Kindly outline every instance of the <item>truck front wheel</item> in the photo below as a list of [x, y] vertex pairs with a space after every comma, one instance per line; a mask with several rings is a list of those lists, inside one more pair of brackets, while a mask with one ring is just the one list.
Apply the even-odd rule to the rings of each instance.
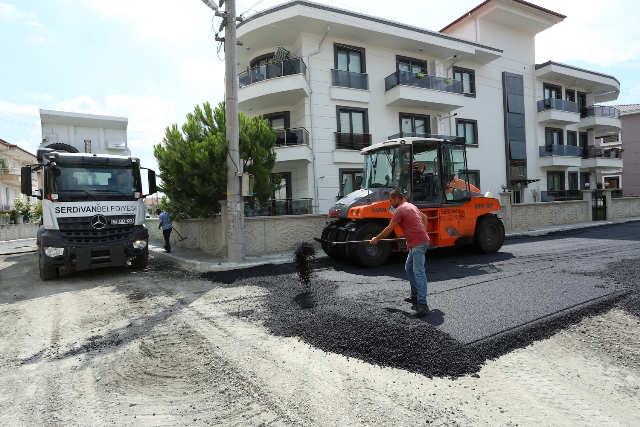
[[497, 217], [495, 215], [489, 214], [478, 219], [475, 231], [474, 242], [477, 249], [486, 254], [495, 253], [499, 251], [503, 244], [505, 235], [504, 226], [501, 220]]
[[59, 276], [59, 267], [45, 267], [44, 263], [42, 251], [40, 249], [39, 254], [39, 273], [41, 280], [45, 281], [57, 279]]
[[[347, 249], [349, 258], [351, 261], [359, 264], [365, 267], [375, 267], [383, 265], [388, 261], [391, 253], [391, 244], [388, 242], [380, 242], [375, 245], [371, 245], [367, 242], [361, 243], [353, 243], [349, 244]], [[381, 224], [373, 222], [358, 226], [353, 232], [349, 233], [348, 240], [358, 241], [369, 240], [378, 235], [385, 227]]]
[[144, 255], [142, 256], [138, 256], [134, 259], [131, 260], [131, 266], [135, 269], [143, 269], [147, 267], [148, 265], [148, 255]]

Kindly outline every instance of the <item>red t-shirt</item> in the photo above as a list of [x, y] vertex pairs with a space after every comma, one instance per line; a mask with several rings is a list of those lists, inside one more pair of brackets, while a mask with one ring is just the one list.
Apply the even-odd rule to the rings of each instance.
[[421, 213], [416, 206], [408, 202], [404, 202], [398, 206], [393, 213], [391, 221], [399, 224], [403, 232], [409, 249], [429, 241], [429, 237], [425, 229]]

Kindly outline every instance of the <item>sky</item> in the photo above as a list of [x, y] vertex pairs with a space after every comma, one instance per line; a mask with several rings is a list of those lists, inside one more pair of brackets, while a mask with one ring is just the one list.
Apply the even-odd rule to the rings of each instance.
[[[142, 165], [157, 170], [157, 163], [153, 155], [153, 146], [162, 142], [166, 127], [175, 124], [181, 126], [195, 105], [208, 101], [214, 105], [224, 99], [224, 60], [219, 57], [212, 27], [213, 13], [199, 0], [0, 0], [0, 138], [35, 153], [41, 139], [39, 109], [128, 117], [128, 141], [132, 155], [141, 159]], [[621, 83], [620, 95], [615, 104], [640, 103], [640, 26], [637, 22], [640, 6], [636, 0], [528, 0], [538, 5], [567, 16], [566, 20], [536, 36], [536, 64], [551, 60], [615, 76]], [[402, 0], [402, 7], [393, 7], [394, 2], [378, 0], [314, 0], [321, 3], [437, 31], [480, 4], [483, 0]], [[236, 0], [238, 14], [247, 16], [284, 2], [279, 0]]]

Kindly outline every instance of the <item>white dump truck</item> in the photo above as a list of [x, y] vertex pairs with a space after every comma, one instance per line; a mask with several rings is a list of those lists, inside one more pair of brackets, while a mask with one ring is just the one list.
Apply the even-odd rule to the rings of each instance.
[[[141, 175], [142, 166], [137, 158], [132, 157], [127, 142], [127, 130], [128, 120], [124, 118], [44, 110], [40, 110], [42, 133], [42, 142], [37, 152], [37, 164], [22, 167], [21, 175], [22, 193], [42, 200], [42, 219], [37, 234], [40, 276], [43, 281], [58, 278], [60, 267], [81, 270], [131, 264], [133, 268], [145, 268], [148, 261], [148, 231], [145, 226], [144, 197], [156, 192], [156, 182], [155, 171], [148, 169], [148, 194], [143, 194]], [[38, 173], [38, 189], [33, 190], [31, 185], [32, 173]]]

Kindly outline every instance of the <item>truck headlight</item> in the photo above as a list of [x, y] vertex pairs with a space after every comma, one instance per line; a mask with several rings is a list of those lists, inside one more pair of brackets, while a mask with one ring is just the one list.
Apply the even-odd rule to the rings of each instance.
[[54, 247], [44, 247], [44, 251], [46, 256], [50, 257], [54, 257], [61, 256], [64, 254], [64, 248]]
[[143, 249], [147, 247], [147, 240], [139, 240], [133, 242], [133, 248], [138, 249]]

